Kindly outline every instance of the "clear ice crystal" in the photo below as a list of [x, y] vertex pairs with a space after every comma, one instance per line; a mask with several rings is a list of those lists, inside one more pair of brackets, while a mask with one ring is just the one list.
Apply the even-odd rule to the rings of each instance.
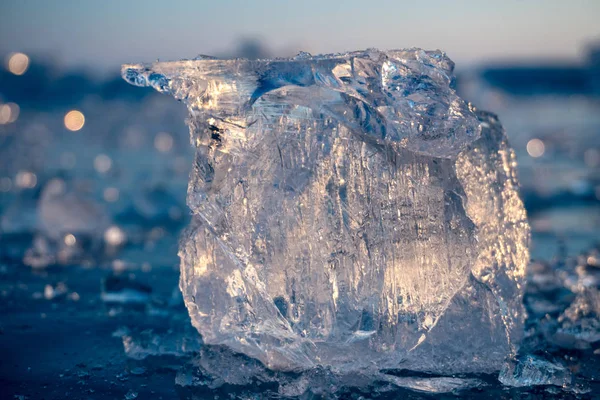
[[351, 53], [266, 60], [219, 60], [206, 58], [123, 67], [123, 78], [135, 85], [152, 87], [184, 102], [190, 110], [189, 127], [196, 154], [188, 190], [188, 203], [194, 219], [181, 241], [181, 290], [193, 324], [208, 345], [221, 345], [259, 360], [272, 370], [297, 371], [322, 366], [341, 371], [404, 369], [442, 374], [498, 371], [505, 357], [515, 353], [521, 339], [524, 315], [522, 300], [525, 271], [528, 260], [529, 225], [518, 192], [515, 155], [497, 118], [466, 103], [453, 91], [453, 62], [442, 52], [417, 49], [382, 51], [370, 50]]

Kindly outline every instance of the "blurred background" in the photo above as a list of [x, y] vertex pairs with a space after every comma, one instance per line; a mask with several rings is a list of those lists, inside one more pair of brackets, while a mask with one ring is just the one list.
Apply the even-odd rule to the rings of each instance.
[[[319, 54], [376, 47], [382, 49], [413, 47], [444, 50], [456, 63], [457, 89], [463, 97], [480, 107], [498, 114], [517, 153], [522, 192], [533, 230], [532, 258], [546, 261], [579, 254], [600, 240], [600, 2], [580, 0], [431, 1], [332, 2], [308, 0], [302, 2], [264, 1], [79, 1], [7, 0], [0, 2], [0, 309], [6, 318], [0, 329], [16, 333], [0, 342], [0, 350], [9, 355], [0, 364], [2, 375], [27, 372], [27, 356], [40, 361], [35, 349], [18, 356], [8, 350], [26, 335], [35, 335], [31, 315], [44, 319], [53, 311], [63, 316], [43, 329], [61, 332], [60, 321], [81, 314], [82, 307], [96, 316], [99, 304], [108, 304], [101, 314], [119, 319], [122, 304], [141, 304], [155, 316], [175, 306], [186, 319], [177, 291], [177, 239], [189, 218], [185, 202], [187, 179], [192, 160], [184, 105], [150, 90], [129, 86], [119, 77], [120, 63], [191, 58], [201, 54], [229, 57], [259, 58], [294, 55], [301, 50]], [[181, 343], [147, 341], [142, 330], [137, 349], [152, 353], [154, 346], [181, 349]], [[67, 357], [62, 363], [76, 381], [91, 371]], [[140, 316], [139, 325], [158, 330], [162, 322], [150, 322]], [[54, 370], [55, 354], [50, 354], [46, 373]], [[121, 323], [112, 321], [104, 328], [110, 331]], [[82, 324], [87, 333], [95, 323]]]

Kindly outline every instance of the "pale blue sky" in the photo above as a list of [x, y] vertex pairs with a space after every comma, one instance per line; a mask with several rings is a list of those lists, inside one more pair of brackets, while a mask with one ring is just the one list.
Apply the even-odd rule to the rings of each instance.
[[456, 61], [468, 64], [497, 59], [514, 59], [548, 58], [573, 59], [582, 54], [584, 43], [600, 39], [600, 0], [430, 0], [396, 1], [260, 0], [214, 0], [144, 0], [1, 0], [0, 5], [0, 52], [19, 51], [53, 54], [65, 65], [96, 65], [102, 69], [115, 68], [123, 62], [175, 59], [195, 56], [199, 53], [218, 53], [224, 49], [231, 49], [240, 37], [259, 37], [276, 53], [304, 50], [315, 53], [349, 50], [371, 47], [386, 48], [416, 47], [444, 49]]

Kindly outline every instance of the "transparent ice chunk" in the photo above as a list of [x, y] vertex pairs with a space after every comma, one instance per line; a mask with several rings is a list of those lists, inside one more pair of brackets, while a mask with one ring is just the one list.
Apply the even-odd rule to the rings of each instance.
[[512, 360], [504, 365], [500, 373], [499, 379], [504, 385], [519, 387], [525, 387], [539, 385], [569, 386], [572, 382], [572, 378], [571, 373], [567, 367], [558, 362], [553, 362], [534, 356], [528, 355], [514, 360]]
[[323, 366], [339, 372], [402, 369], [440, 374], [498, 371], [506, 357], [515, 353], [521, 338], [524, 315], [522, 300], [525, 271], [528, 260], [529, 225], [518, 192], [515, 156], [495, 115], [479, 111], [459, 97], [453, 89], [453, 63], [443, 52], [411, 49], [388, 51], [371, 50], [340, 54], [267, 60], [218, 60], [210, 58], [123, 66], [123, 78], [137, 86], [150, 86], [183, 102], [190, 108], [189, 127], [196, 154], [188, 189], [188, 203], [194, 219], [181, 240], [181, 290], [192, 321], [208, 345], [222, 345], [256, 359], [274, 370], [297, 371]]

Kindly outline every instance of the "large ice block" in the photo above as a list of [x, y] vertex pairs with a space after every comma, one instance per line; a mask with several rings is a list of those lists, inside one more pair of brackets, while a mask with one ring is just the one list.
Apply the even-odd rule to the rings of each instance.
[[303, 54], [291, 59], [253, 60], [210, 58], [123, 66], [123, 78], [137, 86], [150, 86], [185, 103], [190, 111], [189, 125], [196, 154], [188, 189], [188, 204], [194, 217], [180, 245], [181, 269], [180, 286], [193, 323], [207, 344], [223, 345], [257, 359], [273, 370], [298, 371], [321, 365], [337, 371], [404, 369], [442, 374], [498, 371], [504, 358], [514, 353], [520, 341], [524, 315], [522, 297], [530, 231], [518, 190], [515, 155], [497, 118], [464, 102], [453, 89], [453, 63], [443, 52], [410, 49], [387, 51], [372, 50], [321, 56]]

